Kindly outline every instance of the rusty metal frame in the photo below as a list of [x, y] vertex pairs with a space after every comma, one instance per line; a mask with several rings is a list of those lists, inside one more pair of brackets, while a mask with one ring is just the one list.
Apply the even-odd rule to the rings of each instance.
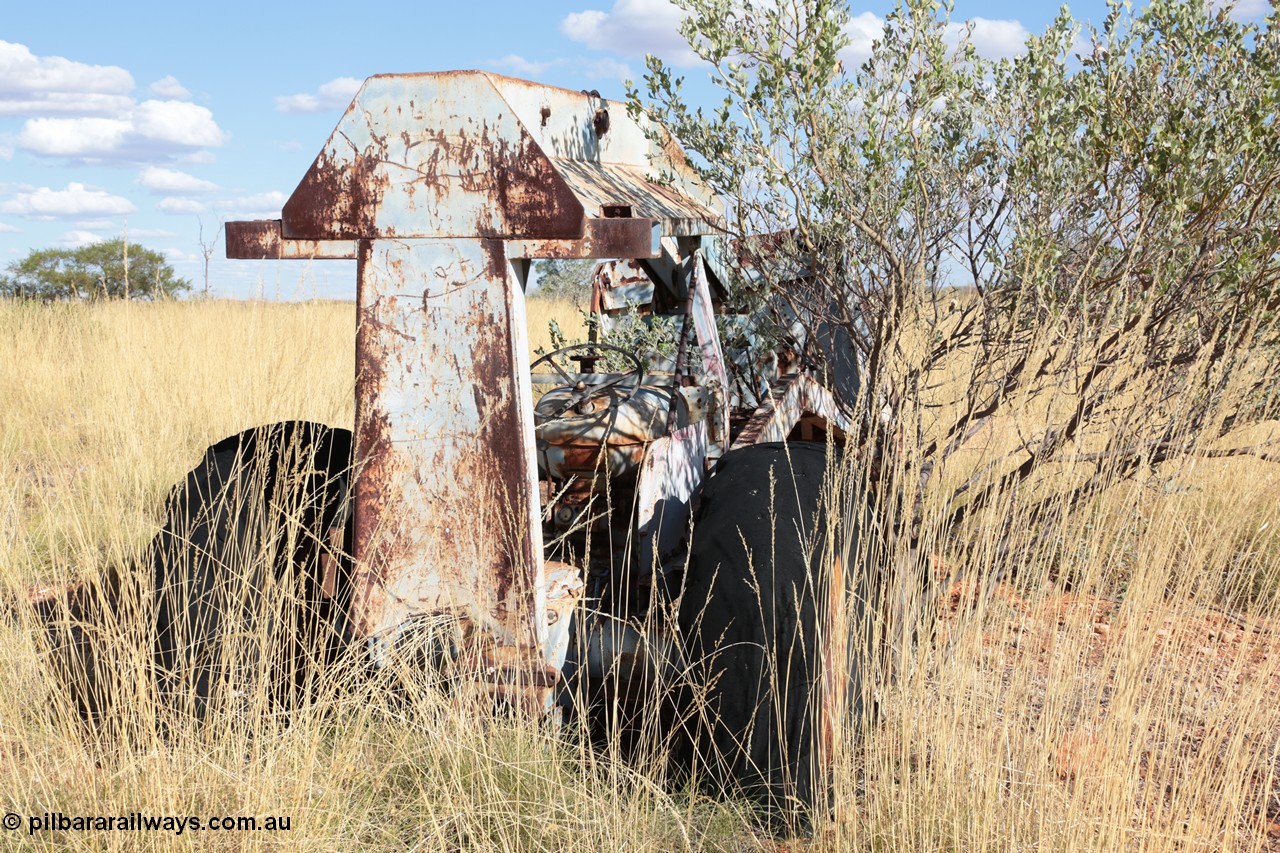
[[808, 373], [802, 371], [785, 375], [773, 383], [769, 395], [738, 434], [729, 450], [733, 450], [763, 442], [785, 441], [805, 415], [816, 416], [836, 431], [836, 437], [841, 440], [850, 429], [849, 419], [838, 405], [833, 395]]
[[[351, 620], [379, 656], [392, 654], [398, 636], [422, 619], [454, 619], [466, 646], [459, 653], [491, 687], [529, 709], [549, 709], [567, 638], [567, 621], [581, 588], [570, 567], [543, 565], [523, 288], [531, 258], [661, 258], [674, 239], [716, 232], [722, 210], [667, 134], [631, 117], [624, 106], [598, 97], [480, 72], [372, 76], [366, 81], [276, 221], [227, 223], [228, 258], [356, 258], [358, 286], [356, 454], [362, 468], [355, 487], [356, 592]], [[648, 179], [659, 172], [670, 179], [660, 185]]]

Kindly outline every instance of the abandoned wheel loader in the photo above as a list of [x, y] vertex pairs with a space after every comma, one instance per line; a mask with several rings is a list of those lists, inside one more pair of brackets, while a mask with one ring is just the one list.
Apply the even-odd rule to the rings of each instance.
[[[255, 459], [261, 507], [301, 506], [295, 546], [274, 548], [275, 576], [252, 587], [290, 586], [321, 615], [306, 628], [319, 637], [254, 646], [248, 655], [323, 661], [341, 644], [360, 648], [371, 667], [389, 666], [428, 645], [457, 688], [539, 717], [560, 711], [630, 715], [654, 696], [653, 681], [677, 683], [662, 718], [679, 756], [709, 781], [739, 788], [775, 806], [819, 806], [841, 714], [849, 712], [857, 672], [837, 627], [853, 585], [823, 543], [829, 528], [823, 486], [847, 425], [828, 388], [794, 359], [776, 357], [771, 383], [744, 383], [721, 344], [715, 314], [726, 297], [720, 202], [705, 189], [670, 135], [598, 97], [474, 71], [376, 76], [367, 80], [276, 220], [226, 224], [228, 258], [357, 260], [356, 419], [354, 435], [311, 424], [264, 427], [218, 444], [171, 501], [168, 524], [151, 555], [162, 622], [179, 621], [169, 610], [186, 601], [188, 633], [160, 624], [154, 654], [163, 692], [193, 691], [204, 704], [219, 683], [233, 694], [236, 678], [212, 648], [213, 627], [236, 596], [210, 593], [227, 579], [173, 575], [175, 530], [205, 524], [220, 543], [244, 533], [250, 512], [214, 521], [205, 507], [233, 487], [221, 473], [225, 459]], [[533, 259], [599, 258], [594, 304], [605, 321], [622, 311], [675, 316], [675, 358], [662, 359], [599, 342], [562, 348], [529, 363], [524, 301]], [[303, 492], [282, 496], [275, 471], [288, 463], [313, 475]], [[291, 664], [287, 694], [302, 691], [302, 668]], [[219, 572], [237, 575], [235, 562], [213, 548]], [[303, 620], [277, 618], [285, 633]]]

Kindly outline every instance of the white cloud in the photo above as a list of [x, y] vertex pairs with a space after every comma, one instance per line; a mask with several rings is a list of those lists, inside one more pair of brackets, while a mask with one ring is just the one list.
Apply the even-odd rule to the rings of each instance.
[[34, 116], [59, 114], [92, 115], [108, 115], [128, 107], [132, 102], [128, 95], [134, 87], [133, 78], [125, 69], [115, 66], [98, 66], [77, 62], [61, 57], [37, 57], [23, 44], [0, 41], [0, 115], [19, 115]]
[[25, 98], [0, 94], [0, 116], [31, 116], [64, 114], [85, 115], [111, 115], [128, 109], [134, 102], [127, 96], [107, 95], [92, 93], [73, 93], [53, 92]]
[[292, 140], [285, 143], [280, 146], [281, 150], [287, 152], [296, 152], [302, 150], [302, 144], [296, 140]]
[[647, 52], [657, 55], [673, 65], [687, 67], [697, 65], [700, 61], [678, 31], [685, 13], [667, 0], [617, 0], [610, 11], [588, 10], [568, 14], [560, 21], [560, 31], [569, 39], [597, 50], [605, 50], [630, 56], [644, 56]]
[[1087, 33], [1085, 29], [1081, 28], [1075, 35], [1071, 44], [1067, 50], [1068, 57], [1076, 57], [1080, 58], [1090, 56], [1093, 52], [1093, 45], [1091, 35]]
[[[1237, 21], [1245, 22], [1269, 13], [1272, 8], [1270, 0], [1237, 0], [1229, 15]], [[1227, 5], [1227, 0], [1214, 0], [1210, 5], [1211, 10], [1216, 12]]]
[[91, 219], [86, 219], [78, 220], [74, 223], [77, 228], [87, 230], [101, 230], [115, 227], [115, 220], [107, 218], [95, 218]]
[[178, 162], [186, 164], [199, 165], [209, 165], [215, 163], [217, 159], [213, 152], [206, 149], [202, 149], [185, 154], [177, 158]]
[[171, 74], [149, 85], [149, 92], [163, 99], [184, 99], [189, 98], [191, 93]]
[[[594, 49], [629, 56], [657, 55], [674, 66], [696, 66], [700, 61], [678, 31], [685, 13], [667, 0], [616, 0], [610, 12], [592, 9], [568, 14], [560, 21], [560, 30], [568, 38]], [[979, 54], [991, 58], [1009, 57], [1021, 53], [1029, 33], [1017, 20], [976, 17], [965, 23], [953, 23], [948, 26], [948, 39], [954, 46], [967, 27], [972, 27], [971, 39]], [[873, 12], [865, 11], [851, 17], [845, 31], [851, 42], [840, 53], [845, 66], [852, 70], [870, 58], [873, 44], [883, 34], [884, 20]], [[613, 67], [588, 68], [588, 75], [598, 79], [630, 76], [623, 65], [614, 62]], [[517, 63], [526, 61], [513, 54], [500, 61], [515, 69]], [[1269, 0], [1242, 0], [1242, 6], [1265, 5]], [[541, 70], [538, 63], [527, 63], [531, 72]]]
[[27, 120], [18, 141], [19, 146], [35, 153], [52, 156], [76, 156], [92, 151], [108, 151], [122, 146], [131, 129], [130, 123], [124, 120], [103, 118], [40, 118]]
[[39, 57], [23, 44], [0, 41], [0, 116], [27, 117], [16, 139], [0, 137], [0, 160], [12, 159], [15, 146], [40, 156], [61, 157], [86, 163], [156, 161], [200, 153], [200, 149], [222, 145], [228, 138], [215, 121], [210, 109], [183, 101], [191, 95], [172, 74], [156, 81], [148, 88], [160, 98], [137, 101], [131, 96], [135, 84], [132, 76], [121, 67], [84, 64], [62, 57]]
[[218, 187], [214, 183], [177, 170], [154, 166], [148, 166], [139, 174], [138, 183], [154, 193], [164, 195], [175, 195], [191, 193], [203, 193], [215, 191]]
[[13, 198], [0, 204], [0, 213], [16, 214], [31, 219], [46, 220], [77, 217], [130, 214], [137, 208], [127, 199], [72, 181], [64, 190], [56, 190], [46, 187], [19, 193]]
[[590, 80], [624, 81], [635, 78], [628, 65], [608, 58], [602, 58], [588, 62], [585, 73]]
[[316, 94], [300, 94], [275, 97], [276, 110], [285, 113], [309, 113], [345, 109], [364, 82], [350, 77], [339, 77], [320, 86]]
[[140, 228], [136, 229], [130, 229], [128, 233], [130, 238], [149, 239], [170, 238], [176, 236], [173, 232], [161, 229], [155, 229]]
[[187, 252], [180, 248], [174, 247], [167, 247], [160, 250], [165, 256], [167, 260], [171, 262], [186, 262], [198, 260], [203, 260], [201, 256], [194, 252]]
[[148, 100], [139, 105], [133, 115], [135, 131], [145, 139], [187, 147], [203, 147], [218, 146], [226, 142], [227, 136], [217, 125], [211, 113], [207, 108], [193, 104], [177, 101]]
[[6, 223], [0, 223], [0, 233], [20, 233], [21, 229]]
[[541, 79], [550, 68], [570, 69], [573, 73], [594, 81], [619, 82], [635, 78], [628, 64], [607, 57], [587, 58], [578, 57], [572, 58], [561, 57], [542, 61], [530, 61], [519, 55], [509, 54], [501, 59], [490, 61], [489, 65], [505, 69], [515, 76], [535, 80]]
[[[957, 22], [948, 24], [945, 39], [954, 48], [966, 31], [971, 29], [970, 39], [978, 54], [989, 59], [1007, 58], [1020, 54], [1025, 48], [1025, 43], [1030, 34], [1018, 20], [975, 17], [963, 23]], [[870, 11], [852, 17], [844, 31], [851, 41], [839, 55], [850, 72], [865, 63], [871, 54], [874, 42], [882, 37], [884, 25], [884, 20]]]
[[65, 233], [60, 243], [69, 248], [78, 248], [100, 242], [104, 239], [99, 235], [88, 231], [78, 230], [74, 230]]
[[871, 12], [865, 12], [851, 17], [845, 30], [850, 42], [840, 53], [840, 57], [850, 72], [863, 64], [871, 55], [873, 42], [882, 36], [884, 23], [880, 17]]
[[228, 218], [274, 218], [279, 216], [288, 197], [285, 193], [278, 191], [269, 191], [249, 196], [219, 202], [216, 206], [220, 209], [228, 212]]
[[19, 147], [39, 155], [65, 157], [92, 162], [106, 160], [143, 160], [170, 156], [190, 149], [221, 145], [228, 137], [217, 125], [207, 108], [186, 102], [149, 100], [137, 105], [119, 118], [34, 118], [26, 121], [18, 140]]
[[493, 61], [491, 64], [497, 67], [507, 69], [517, 76], [535, 79], [541, 76], [553, 66], [560, 64], [563, 60], [541, 61], [531, 61], [517, 54], [508, 54], [501, 59]]
[[201, 202], [191, 199], [170, 197], [160, 200], [156, 206], [162, 211], [169, 214], [198, 214], [206, 211], [206, 206]]
[[[973, 45], [979, 55], [991, 59], [1011, 58], [1023, 52], [1030, 34], [1018, 20], [974, 18], [967, 22], [972, 28], [970, 38]], [[966, 24], [952, 24], [948, 25], [948, 35], [953, 43], [957, 43], [964, 32]]]

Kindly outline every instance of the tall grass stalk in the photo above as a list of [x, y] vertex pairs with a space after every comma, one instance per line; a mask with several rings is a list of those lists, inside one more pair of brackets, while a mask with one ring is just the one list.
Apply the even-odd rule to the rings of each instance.
[[[835, 816], [798, 847], [838, 850], [1262, 850], [1280, 847], [1280, 635], [1280, 470], [1257, 460], [1192, 458], [1133, 479], [1119, 479], [1086, 507], [1061, 517], [1052, 531], [1020, 529], [1015, 520], [1033, 493], [1007, 493], [959, 530], [948, 529], [944, 507], [924, 506], [919, 551], [875, 534], [846, 569], [885, 579], [868, 629], [852, 624], [854, 659], [865, 662], [864, 699], [878, 710], [842, 728], [836, 757]], [[253, 686], [236, 697], [253, 712], [216, 715], [211, 725], [171, 719], [142, 674], [150, 656], [143, 627], [122, 625], [107, 674], [121, 692], [113, 737], [92, 737], [53, 682], [30, 612], [14, 607], [0, 629], [0, 796], [24, 824], [1, 838], [13, 849], [418, 849], [568, 850], [777, 849], [740, 805], [667, 784], [658, 743], [639, 764], [589, 747], [575, 727], [556, 735], [534, 722], [460, 706], [427, 680], [406, 672], [368, 681], [340, 665], [327, 671], [316, 701], [282, 718]], [[154, 534], [169, 489], [213, 442], [252, 425], [295, 418], [351, 427], [354, 309], [345, 304], [204, 303], [57, 307], [0, 305], [0, 587], [11, 604], [33, 587], [131, 566]], [[288, 815], [288, 832], [42, 832], [27, 836], [25, 815]], [[986, 451], [1021, 425], [993, 424], [938, 475], [951, 483], [982, 469]], [[841, 495], [866, 495], [859, 460], [845, 456]], [[570, 323], [574, 313], [535, 303], [529, 308], [531, 337], [553, 316]], [[1074, 477], [1066, 465], [1045, 476]]]

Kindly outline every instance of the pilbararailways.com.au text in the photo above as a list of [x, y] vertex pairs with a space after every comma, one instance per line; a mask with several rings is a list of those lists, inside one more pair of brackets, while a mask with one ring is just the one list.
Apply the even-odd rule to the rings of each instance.
[[291, 817], [283, 816], [159, 816], [133, 812], [122, 815], [76, 815], [54, 812], [22, 816], [9, 811], [2, 820], [4, 830], [15, 831], [25, 827], [28, 836], [41, 832], [74, 832], [97, 831], [136, 832], [162, 831], [180, 835], [189, 831], [290, 831]]

